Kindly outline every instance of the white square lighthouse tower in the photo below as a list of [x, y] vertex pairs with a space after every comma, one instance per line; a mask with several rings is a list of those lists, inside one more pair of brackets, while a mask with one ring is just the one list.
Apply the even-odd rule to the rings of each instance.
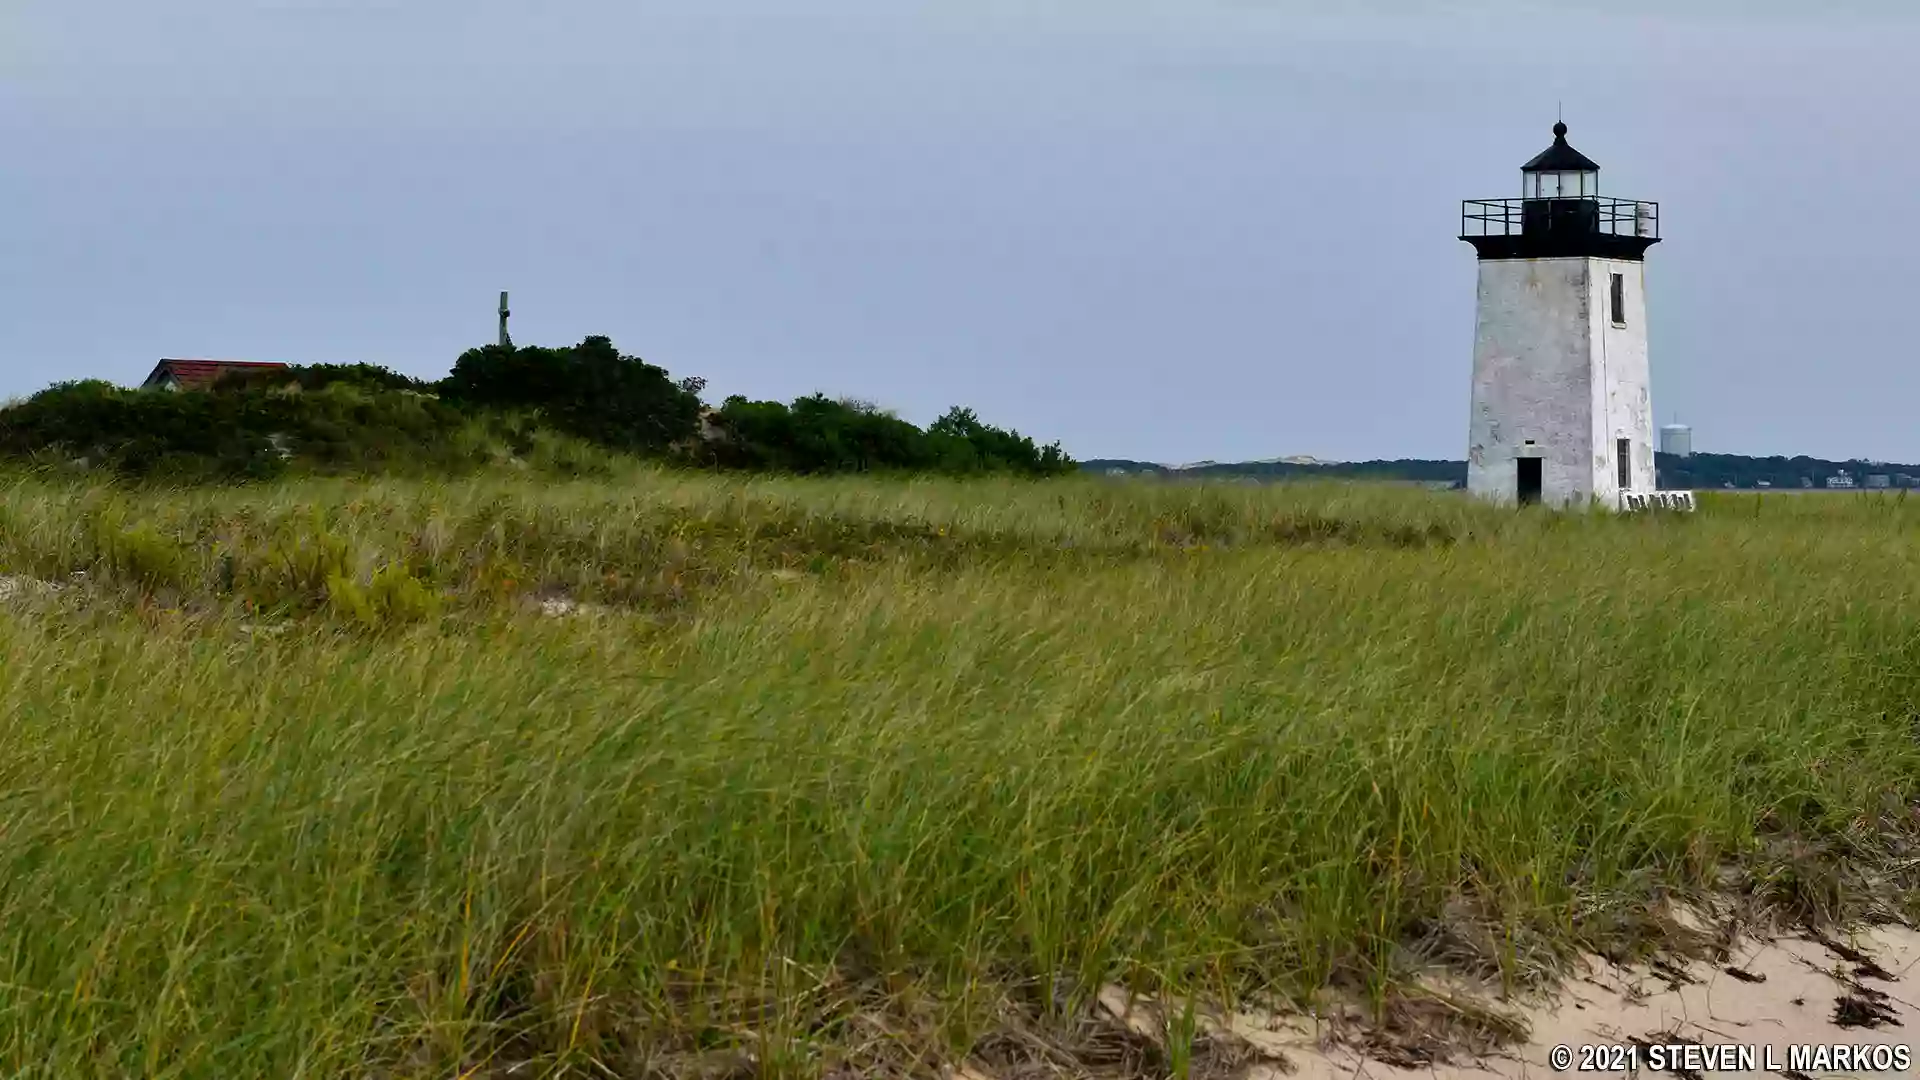
[[1657, 203], [1600, 196], [1597, 164], [1567, 144], [1565, 123], [1554, 124], [1554, 144], [1523, 166], [1521, 198], [1464, 201], [1461, 239], [1476, 247], [1479, 270], [1467, 479], [1469, 493], [1495, 502], [1620, 508], [1627, 494], [1655, 489], [1654, 436], [1647, 341], [1644, 257], [1660, 238]]

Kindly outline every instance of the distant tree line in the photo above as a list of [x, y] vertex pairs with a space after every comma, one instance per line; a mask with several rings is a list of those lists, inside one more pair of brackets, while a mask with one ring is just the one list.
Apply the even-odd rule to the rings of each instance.
[[1240, 478], [1270, 480], [1318, 478], [1415, 482], [1436, 485], [1465, 486], [1467, 462], [1424, 459], [1402, 459], [1328, 463], [1278, 462], [1210, 463], [1179, 468], [1122, 459], [1096, 459], [1080, 463], [1080, 468], [1090, 472], [1152, 475], [1171, 478], [1218, 479]]
[[[1861, 486], [1869, 475], [1886, 475], [1891, 487], [1920, 485], [1920, 465], [1839, 461], [1800, 456], [1751, 457], [1739, 455], [1698, 453], [1685, 457], [1656, 453], [1656, 470], [1660, 488], [1670, 490], [1744, 489], [1824, 487], [1827, 478], [1844, 472]], [[1339, 463], [1270, 462], [1215, 463], [1179, 468], [1122, 459], [1095, 459], [1080, 463], [1080, 469], [1100, 473], [1119, 472], [1175, 478], [1244, 478], [1266, 480], [1321, 478], [1390, 480], [1465, 486], [1468, 463], [1462, 460], [1402, 459]]]
[[714, 467], [815, 474], [867, 471], [1057, 475], [1078, 467], [1057, 443], [1041, 446], [1025, 435], [983, 423], [971, 409], [954, 408], [924, 429], [868, 403], [812, 395], [787, 403], [729, 397], [716, 409], [703, 405], [701, 378], [673, 379], [665, 369], [620, 352], [606, 336], [591, 336], [574, 346], [556, 348], [491, 345], [466, 351], [441, 381], [418, 380], [375, 365], [311, 365], [235, 371], [199, 392], [136, 392], [99, 381], [61, 383], [0, 411], [0, 457], [104, 468], [126, 475], [265, 477], [297, 465], [322, 469], [455, 468], [498, 456], [501, 447], [515, 456], [566, 445]]
[[1902, 485], [1898, 477], [1920, 478], [1920, 465], [1827, 460], [1803, 456], [1775, 456], [1757, 457], [1723, 454], [1696, 453], [1686, 457], [1658, 453], [1657, 465], [1661, 486], [1670, 489], [1775, 488], [1824, 487], [1826, 479], [1844, 472], [1863, 487], [1869, 475], [1886, 475], [1890, 486], [1912, 486], [1913, 480]]

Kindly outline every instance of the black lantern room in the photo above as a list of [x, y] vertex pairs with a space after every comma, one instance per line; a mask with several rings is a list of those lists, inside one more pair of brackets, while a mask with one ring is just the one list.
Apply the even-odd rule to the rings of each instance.
[[1568, 128], [1562, 121], [1553, 126], [1554, 143], [1521, 167], [1523, 179], [1522, 198], [1532, 200], [1597, 196], [1599, 165], [1568, 144], [1565, 138]]
[[1464, 200], [1461, 239], [1474, 245], [1481, 259], [1564, 257], [1593, 257], [1638, 260], [1658, 239], [1658, 204], [1650, 201], [1604, 197], [1599, 194], [1599, 165], [1566, 142], [1567, 125], [1555, 123], [1553, 144], [1522, 166], [1522, 196], [1517, 199]]

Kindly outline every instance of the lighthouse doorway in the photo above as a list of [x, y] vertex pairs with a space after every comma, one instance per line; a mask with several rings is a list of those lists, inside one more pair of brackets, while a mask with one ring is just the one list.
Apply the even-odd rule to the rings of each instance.
[[1517, 495], [1519, 504], [1523, 506], [1540, 503], [1542, 495], [1542, 458], [1534, 456], [1516, 458], [1517, 474]]

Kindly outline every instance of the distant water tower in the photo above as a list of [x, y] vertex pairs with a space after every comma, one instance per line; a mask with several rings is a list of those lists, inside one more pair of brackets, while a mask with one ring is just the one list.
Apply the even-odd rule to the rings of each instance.
[[1567, 144], [1565, 123], [1554, 124], [1552, 146], [1522, 166], [1522, 197], [1463, 202], [1461, 239], [1475, 246], [1479, 262], [1477, 312], [1468, 457], [1468, 491], [1482, 498], [1502, 503], [1622, 506], [1621, 493], [1656, 489], [1644, 284], [1644, 253], [1660, 239], [1658, 203], [1600, 196], [1597, 164]]
[[1675, 423], [1660, 427], [1660, 453], [1684, 458], [1692, 455], [1691, 426]]

